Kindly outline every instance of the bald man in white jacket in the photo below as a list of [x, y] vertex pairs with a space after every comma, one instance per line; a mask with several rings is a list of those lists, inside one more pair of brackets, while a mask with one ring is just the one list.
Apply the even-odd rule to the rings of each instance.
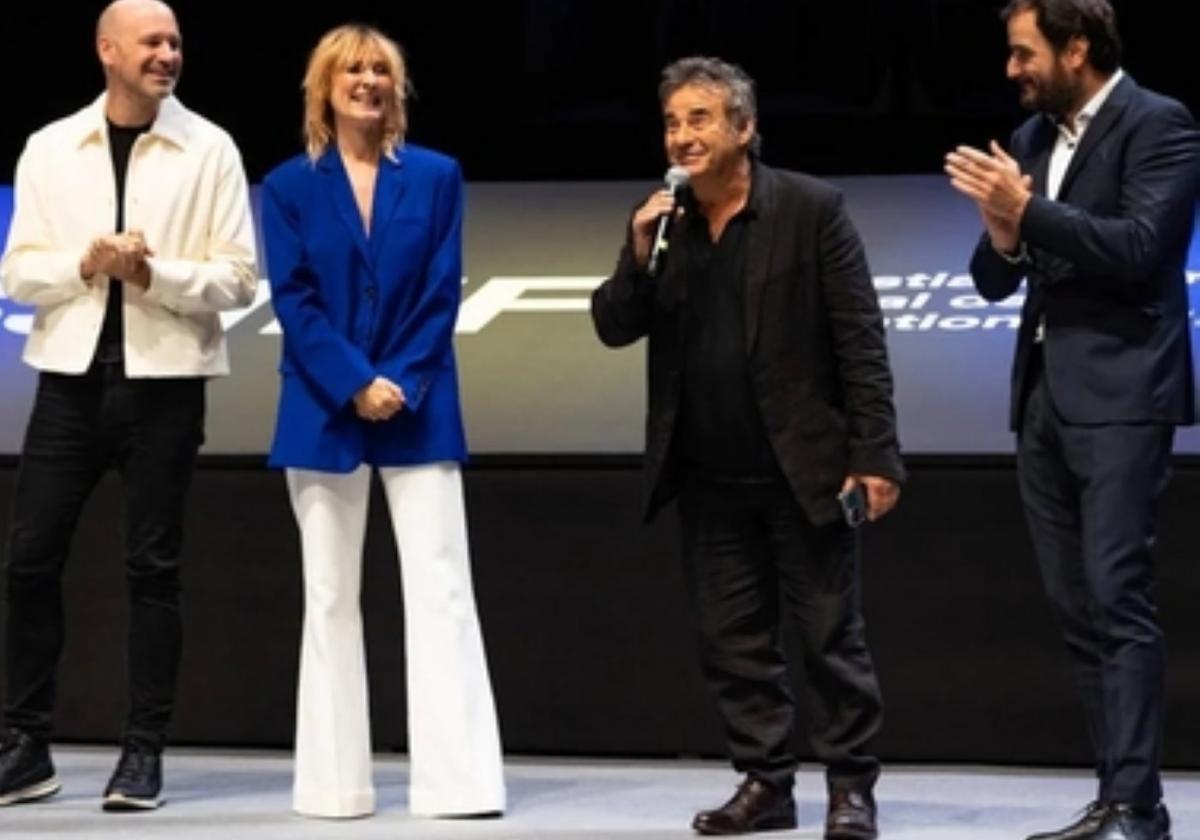
[[205, 378], [229, 372], [219, 312], [247, 305], [253, 299], [258, 271], [246, 180], [237, 149], [225, 131], [185, 108], [172, 94], [182, 65], [181, 39], [172, 10], [157, 0], [119, 0], [105, 9], [97, 26], [97, 51], [105, 73], [106, 91], [89, 106], [32, 134], [16, 168], [14, 215], [0, 272], [8, 296], [37, 309], [23, 358], [40, 373], [17, 476], [7, 558], [5, 728], [0, 735], [0, 805], [44, 799], [60, 789], [49, 753], [55, 674], [63, 640], [62, 572], [81, 507], [108, 468], [118, 471], [124, 495], [125, 564], [130, 593], [129, 668], [130, 704], [119, 762], [103, 794], [104, 810], [153, 809], [161, 803], [161, 754], [173, 705], [180, 652], [179, 571], [184, 506], [196, 453], [203, 440]]

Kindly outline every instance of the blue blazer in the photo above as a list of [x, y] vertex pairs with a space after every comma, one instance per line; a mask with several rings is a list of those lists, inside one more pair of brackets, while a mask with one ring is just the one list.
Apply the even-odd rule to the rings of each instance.
[[[283, 330], [282, 385], [269, 464], [332, 472], [351, 472], [363, 463], [384, 467], [466, 459], [452, 338], [461, 294], [462, 184], [458, 162], [432, 151], [408, 145], [396, 151], [396, 159], [381, 158], [373, 199], [370, 235], [365, 232], [340, 155], [331, 147], [315, 164], [302, 154], [276, 167], [263, 182], [263, 229], [273, 307]], [[379, 374], [400, 385], [407, 401], [403, 409], [387, 422], [362, 421], [354, 411], [353, 396]]]
[[1013, 266], [1001, 258], [983, 235], [970, 265], [980, 295], [997, 301], [1014, 292], [1024, 276], [1029, 280], [1012, 372], [1011, 428], [1019, 430], [1029, 380], [1037, 325], [1044, 322], [1043, 353], [1045, 377], [1057, 411], [1071, 424], [1189, 424], [1195, 421], [1189, 306], [1184, 268], [1191, 238], [1200, 176], [1200, 134], [1190, 114], [1180, 103], [1142, 88], [1127, 76], [1117, 83], [1085, 132], [1065, 174], [1056, 202], [1045, 198], [1049, 163], [1058, 130], [1048, 116], [1034, 115], [1014, 133], [1010, 152], [1033, 179], [1035, 192], [1022, 219], [1021, 232], [1030, 260]]

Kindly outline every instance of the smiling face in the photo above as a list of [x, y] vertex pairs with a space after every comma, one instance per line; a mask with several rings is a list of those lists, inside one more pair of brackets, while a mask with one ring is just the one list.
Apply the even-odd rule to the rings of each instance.
[[339, 130], [353, 126], [359, 129], [381, 127], [397, 90], [403, 88], [404, 80], [394, 78], [392, 69], [383, 55], [367, 53], [334, 70], [330, 83], [330, 104], [334, 117], [335, 124]]
[[179, 77], [183, 59], [180, 33], [173, 13], [169, 7], [155, 0], [126, 0], [111, 5], [101, 20], [97, 40], [98, 53], [106, 74], [110, 96], [151, 106], [172, 94]]
[[335, 28], [324, 34], [310, 56], [303, 83], [305, 108], [304, 133], [309, 156], [315, 162], [337, 135], [349, 132], [369, 135], [383, 153], [391, 155], [403, 142], [407, 126], [406, 105], [409, 84], [405, 61], [398, 45], [378, 30], [354, 23]]
[[1077, 38], [1070, 41], [1062, 51], [1056, 51], [1037, 26], [1037, 13], [1030, 8], [1011, 15], [1007, 23], [1009, 52], [1006, 68], [1007, 77], [1018, 84], [1020, 101], [1025, 108], [1050, 114], [1060, 118], [1070, 113], [1083, 104], [1083, 86], [1080, 80], [1080, 71], [1086, 61], [1087, 42]]
[[665, 150], [669, 161], [686, 169], [693, 180], [719, 177], [732, 171], [747, 154], [750, 141], [754, 134], [754, 120], [746, 120], [744, 125], [738, 126], [731, 121], [727, 110], [728, 90], [722, 86], [689, 83], [682, 86], [668, 96], [663, 105]]

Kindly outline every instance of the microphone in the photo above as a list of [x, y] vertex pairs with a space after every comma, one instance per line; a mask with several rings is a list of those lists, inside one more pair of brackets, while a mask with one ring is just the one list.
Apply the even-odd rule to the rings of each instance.
[[671, 166], [664, 176], [665, 187], [671, 194], [673, 200], [670, 211], [660, 216], [652, 246], [647, 269], [649, 275], [653, 277], [658, 275], [662, 268], [668, 248], [670, 231], [678, 207], [681, 190], [687, 186], [690, 177], [688, 172], [683, 166]]

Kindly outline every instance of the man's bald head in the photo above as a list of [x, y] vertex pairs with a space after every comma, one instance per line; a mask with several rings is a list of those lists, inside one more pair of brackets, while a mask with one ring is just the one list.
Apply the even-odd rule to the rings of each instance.
[[106, 7], [98, 19], [96, 37], [97, 51], [105, 73], [110, 105], [134, 114], [153, 114], [157, 112], [157, 103], [172, 93], [182, 65], [181, 39], [175, 16], [170, 6], [160, 0], [115, 0]]
[[96, 37], [116, 37], [123, 27], [129, 26], [131, 21], [144, 14], [166, 14], [174, 21], [174, 14], [170, 6], [160, 0], [113, 0], [102, 12], [97, 22]]

